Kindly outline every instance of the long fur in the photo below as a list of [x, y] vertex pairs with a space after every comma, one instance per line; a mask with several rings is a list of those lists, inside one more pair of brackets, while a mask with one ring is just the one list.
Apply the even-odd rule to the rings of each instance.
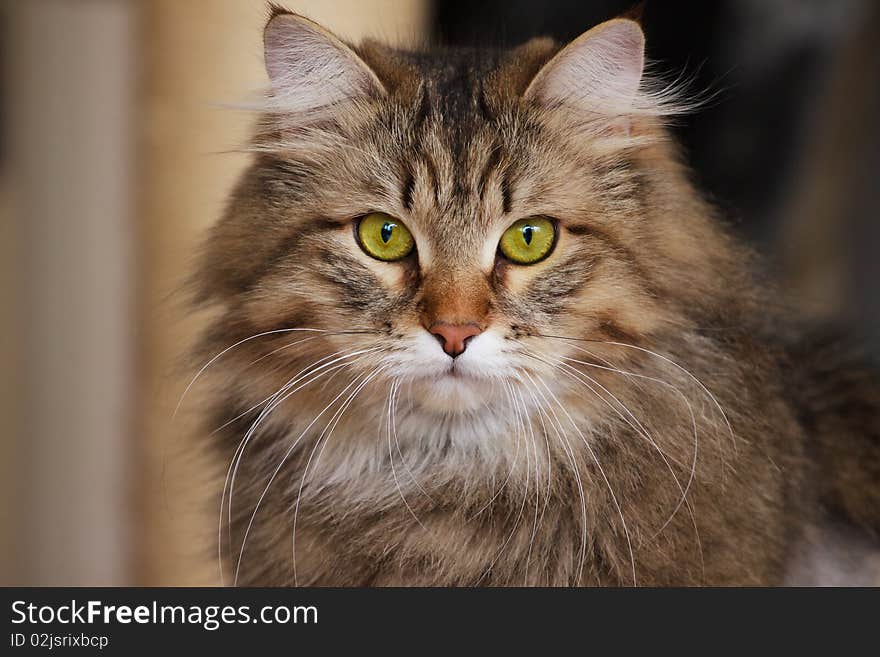
[[[640, 31], [628, 20], [598, 30], [611, 39], [580, 41], [623, 64], [627, 82], [586, 99], [566, 97], [546, 81], [586, 74], [597, 90], [621, 67], [583, 68], [587, 60], [543, 38], [510, 51], [458, 50], [410, 53], [369, 42], [351, 48], [306, 20], [275, 10], [266, 34], [273, 87], [253, 142], [254, 161], [232, 194], [225, 215], [210, 233], [197, 279], [199, 302], [217, 307], [220, 315], [195, 352], [201, 379], [212, 391], [205, 433], [228, 470], [218, 489], [218, 538], [224, 582], [237, 584], [402, 585], [772, 584], [782, 582], [795, 548], [833, 499], [867, 529], [878, 521], [864, 506], [875, 494], [823, 493], [814, 443], [844, 410], [792, 392], [816, 389], [815, 372], [790, 366], [793, 352], [782, 337], [783, 317], [750, 252], [734, 240], [694, 188], [663, 123], [677, 105], [667, 91], [654, 92], [642, 69]], [[536, 214], [558, 221], [556, 250], [538, 265], [517, 266], [497, 254], [498, 238], [512, 222]], [[407, 224], [418, 248], [400, 263], [378, 262], [360, 250], [353, 228], [359, 215], [383, 211]], [[476, 323], [483, 331], [453, 363], [426, 328], [434, 320]], [[854, 463], [878, 463], [876, 394], [852, 391], [864, 401], [856, 435], [872, 422], [873, 442]], [[828, 439], [821, 449], [841, 454]]]

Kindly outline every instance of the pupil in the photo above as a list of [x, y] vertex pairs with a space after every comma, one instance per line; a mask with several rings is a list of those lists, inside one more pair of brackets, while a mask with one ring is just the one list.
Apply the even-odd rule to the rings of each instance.
[[529, 225], [522, 227], [522, 232], [524, 240], [526, 245], [530, 245], [533, 237], [533, 227]]
[[387, 222], [382, 225], [381, 231], [381, 237], [384, 243], [388, 243], [392, 235], [394, 225]]

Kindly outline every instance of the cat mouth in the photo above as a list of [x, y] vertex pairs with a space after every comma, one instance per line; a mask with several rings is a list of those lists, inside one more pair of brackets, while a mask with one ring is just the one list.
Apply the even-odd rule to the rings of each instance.
[[471, 411], [484, 405], [491, 394], [491, 390], [486, 385], [486, 379], [457, 366], [449, 365], [442, 371], [436, 373], [432, 376], [424, 376], [418, 381], [414, 381], [413, 395], [422, 409], [447, 414], [453, 412]]
[[454, 361], [440, 367], [432, 372], [426, 372], [421, 376], [417, 377], [427, 384], [434, 383], [440, 385], [450, 385], [471, 383], [475, 383], [483, 379], [475, 373], [470, 371], [463, 367], [458, 365]]
[[463, 372], [459, 369], [451, 366], [449, 368], [437, 374], [434, 378], [436, 381], [449, 382], [461, 381], [462, 382], [470, 380], [471, 381], [476, 380], [473, 376]]
[[478, 378], [471, 373], [465, 372], [461, 366], [456, 367], [456, 361], [452, 360], [447, 369], [439, 375], [443, 378], [446, 378], [454, 380], [468, 380], [473, 381]]

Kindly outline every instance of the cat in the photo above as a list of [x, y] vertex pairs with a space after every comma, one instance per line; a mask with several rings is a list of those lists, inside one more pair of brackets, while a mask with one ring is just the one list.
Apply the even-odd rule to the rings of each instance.
[[844, 358], [835, 342], [809, 341], [795, 332], [753, 253], [734, 238], [694, 186], [668, 129], [669, 118], [688, 108], [675, 93], [646, 74], [643, 30], [629, 17], [601, 23], [565, 46], [542, 37], [510, 50], [460, 49], [408, 52], [370, 40], [351, 46], [305, 17], [274, 7], [264, 31], [265, 59], [271, 86], [252, 142], [253, 160], [232, 193], [223, 218], [210, 231], [195, 277], [197, 303], [218, 309], [195, 351], [211, 389], [205, 420], [206, 446], [229, 467], [217, 488], [222, 582], [241, 585], [537, 585], [770, 585], [784, 583], [789, 565], [816, 526], [832, 515], [876, 537], [880, 524], [880, 392], [870, 373]]

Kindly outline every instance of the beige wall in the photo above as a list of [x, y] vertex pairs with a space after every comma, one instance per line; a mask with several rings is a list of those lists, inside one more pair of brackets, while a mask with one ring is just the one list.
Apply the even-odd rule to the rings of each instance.
[[[264, 0], [213, 0], [209, 2], [157, 0], [143, 4], [143, 35], [145, 51], [144, 123], [141, 207], [144, 293], [140, 321], [146, 331], [141, 360], [146, 380], [141, 406], [145, 438], [138, 468], [142, 475], [141, 519], [137, 578], [144, 583], [214, 583], [216, 575], [213, 540], [217, 505], [193, 493], [208, 490], [206, 470], [184, 447], [198, 404], [185, 405], [172, 424], [169, 418], [191, 372], [175, 373], [174, 364], [201, 320], [183, 313], [175, 292], [190, 265], [193, 249], [204, 229], [217, 218], [228, 190], [246, 161], [244, 155], [225, 153], [245, 143], [252, 117], [239, 112], [221, 109], [219, 105], [245, 102], [266, 84], [262, 61], [262, 27], [267, 15]], [[342, 36], [357, 39], [368, 34], [400, 42], [422, 38], [427, 21], [426, 4], [418, 0], [342, 0], [334, 2], [286, 2], [286, 6], [323, 23]], [[208, 537], [207, 545], [198, 536]]]
[[34, 585], [111, 585], [128, 582], [130, 570], [133, 430], [132, 397], [134, 338], [133, 204], [134, 118], [134, 1], [96, 0], [78, 3], [55, 0], [4, 3], [5, 154], [6, 211], [4, 215], [4, 338], [3, 398], [4, 514], [3, 582]]

